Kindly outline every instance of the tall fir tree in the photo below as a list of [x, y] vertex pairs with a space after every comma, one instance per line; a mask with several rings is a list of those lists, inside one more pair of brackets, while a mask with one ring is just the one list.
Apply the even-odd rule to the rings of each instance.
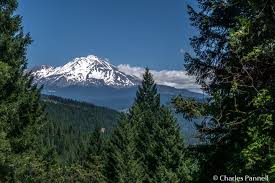
[[145, 108], [149, 107], [149, 108], [158, 110], [160, 106], [160, 96], [157, 92], [157, 86], [154, 81], [153, 78], [152, 74], [149, 72], [149, 68], [146, 68], [143, 76], [143, 80], [141, 86], [138, 87], [138, 91], [137, 91], [135, 100], [135, 104], [138, 104], [140, 107]]
[[[112, 168], [108, 170], [112, 173], [107, 177], [114, 177], [123, 174], [123, 176], [131, 172], [131, 176], [135, 172], [134, 182], [186, 182], [191, 180], [191, 169], [188, 168], [189, 162], [184, 156], [185, 153], [183, 140], [180, 133], [179, 127], [171, 113], [168, 109], [160, 104], [160, 97], [157, 92], [157, 88], [149, 69], [146, 69], [141, 86], [138, 90], [135, 102], [126, 118], [120, 124], [112, 137], [111, 143], [112, 159], [109, 161]], [[118, 179], [110, 181], [126, 182], [132, 179], [124, 179], [121, 181]]]
[[188, 159], [184, 157], [185, 150], [184, 147], [184, 143], [180, 133], [179, 127], [171, 112], [165, 107], [160, 104], [160, 96], [157, 91], [157, 88], [152, 75], [147, 67], [143, 78], [142, 87], [139, 88], [134, 105], [140, 108], [140, 112], [132, 114], [134, 116], [138, 116], [136, 123], [137, 127], [136, 129], [137, 133], [137, 140], [138, 157], [140, 157], [144, 165], [145, 170], [147, 174], [145, 182], [186, 182], [192, 179], [191, 176], [191, 168], [187, 167], [189, 164]]
[[[40, 91], [33, 85], [31, 80], [25, 72], [27, 62], [26, 57], [26, 48], [31, 42], [30, 34], [24, 34], [20, 16], [13, 14], [18, 5], [17, 0], [0, 0], [0, 91], [1, 89], [0, 98], [0, 138], [2, 143], [0, 145], [0, 179], [6, 181], [14, 181], [18, 179], [22, 181], [33, 181], [33, 177], [41, 171], [40, 163], [35, 161], [37, 158], [35, 153], [38, 143], [36, 137], [38, 133], [38, 129], [44, 117], [43, 113], [43, 109], [40, 104]], [[33, 164], [29, 161], [33, 159]]]
[[[136, 133], [135, 129], [132, 125], [134, 121], [134, 118], [130, 121], [125, 115], [120, 121], [118, 125], [114, 130], [111, 137], [107, 150], [106, 165], [105, 173], [109, 183], [126, 183], [128, 182], [139, 183], [143, 182], [145, 174], [143, 169], [142, 164], [139, 159], [136, 158], [137, 149], [136, 148], [136, 143], [135, 139]], [[139, 109], [131, 109], [135, 111]]]
[[247, 1], [241, 1], [233, 0], [225, 1], [221, 0], [215, 1], [206, 0], [198, 2], [200, 9], [196, 10], [189, 6], [189, 12], [192, 23], [199, 31], [199, 35], [192, 38], [191, 43], [195, 52], [195, 57], [190, 54], [186, 54], [186, 67], [189, 74], [196, 75], [198, 83], [202, 85], [203, 90], [207, 92], [210, 98], [208, 103], [199, 103], [195, 101], [179, 98], [175, 98], [174, 102], [177, 108], [178, 112], [183, 112], [186, 117], [204, 117], [204, 120], [198, 126], [201, 137], [205, 140], [205, 144], [197, 147], [197, 151], [202, 155], [201, 174], [200, 181], [211, 182], [213, 174], [220, 175], [242, 175], [246, 174], [258, 176], [268, 174], [271, 168], [272, 156], [274, 157], [274, 110], [272, 110], [274, 103], [274, 71], [275, 73], [274, 50], [274, 2], [270, 0], [256, 1], [251, 0]]
[[90, 138], [90, 143], [89, 141], [88, 148], [87, 157], [84, 163], [84, 168], [86, 169], [87, 173], [87, 182], [96, 183], [102, 183], [106, 182], [106, 179], [104, 175], [105, 160], [106, 142], [106, 137], [102, 128], [98, 127], [96, 127]]

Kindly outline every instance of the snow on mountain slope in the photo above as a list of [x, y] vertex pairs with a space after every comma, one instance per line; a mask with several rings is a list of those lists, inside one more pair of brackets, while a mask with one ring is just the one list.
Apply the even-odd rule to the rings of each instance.
[[134, 76], [128, 75], [120, 71], [114, 66], [109, 63], [105, 60], [93, 55], [90, 55], [86, 57], [75, 58], [73, 61], [69, 62], [63, 66], [57, 67], [56, 68], [49, 66], [43, 65], [40, 67], [32, 69], [32, 75], [34, 78], [34, 82], [38, 84], [42, 84], [48, 86], [53, 86], [64, 87], [73, 85], [86, 86], [102, 86], [102, 85], [106, 86], [119, 87], [117, 88], [124, 87], [129, 87], [137, 85], [139, 83], [139, 79]]

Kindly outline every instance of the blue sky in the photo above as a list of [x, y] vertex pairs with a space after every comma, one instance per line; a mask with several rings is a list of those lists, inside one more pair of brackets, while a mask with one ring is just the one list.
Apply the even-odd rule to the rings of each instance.
[[179, 70], [183, 68], [184, 59], [180, 49], [191, 51], [189, 44], [189, 38], [193, 35], [194, 31], [190, 25], [185, 6], [193, 0], [87, 0], [48, 0], [44, 1], [40, 0], [19, 0], [19, 6], [18, 13], [23, 16], [23, 23], [25, 32], [30, 32], [34, 41], [28, 50], [29, 66], [45, 64], [56, 66], [62, 65], [73, 58], [93, 54], [102, 57], [109, 58], [111, 63], [115, 65], [126, 64], [133, 66], [143, 67], [147, 66], [156, 70]]

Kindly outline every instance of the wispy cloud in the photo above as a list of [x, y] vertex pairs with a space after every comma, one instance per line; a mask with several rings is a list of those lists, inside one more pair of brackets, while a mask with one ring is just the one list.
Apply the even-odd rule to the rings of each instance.
[[[200, 86], [195, 83], [195, 77], [187, 75], [187, 71], [169, 70], [160, 70], [162, 71], [151, 70], [151, 74], [152, 73], [157, 84], [165, 85], [177, 88], [182, 88], [187, 89], [191, 91], [198, 92], [202, 92], [200, 88]], [[127, 74], [133, 75], [141, 79], [144, 72], [144, 68], [140, 67], [134, 67], [127, 64], [125, 65], [118, 65], [118, 69], [123, 72]]]

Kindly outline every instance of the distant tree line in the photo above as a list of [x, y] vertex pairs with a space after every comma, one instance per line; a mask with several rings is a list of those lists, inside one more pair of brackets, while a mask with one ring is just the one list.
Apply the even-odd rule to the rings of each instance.
[[53, 96], [42, 96], [42, 104], [44, 105], [47, 116], [47, 123], [44, 125], [41, 137], [42, 144], [47, 148], [54, 148], [56, 151], [59, 158], [62, 163], [69, 164], [83, 159], [83, 155], [87, 150], [88, 142], [92, 132], [97, 128], [104, 130], [104, 133], [106, 137], [110, 135], [112, 129], [120, 118], [121, 114], [119, 112], [104, 107], [100, 107], [90, 104], [83, 102], [79, 102], [69, 99], [64, 99], [59, 97]]

